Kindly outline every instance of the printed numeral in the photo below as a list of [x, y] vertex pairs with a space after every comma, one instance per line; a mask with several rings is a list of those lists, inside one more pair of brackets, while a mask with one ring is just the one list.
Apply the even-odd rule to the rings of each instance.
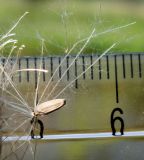
[[117, 111], [121, 113], [119, 114], [123, 114], [123, 113], [122, 109], [118, 108], [116, 108], [112, 111], [111, 116], [111, 121], [112, 135], [116, 136], [114, 135], [116, 135], [115, 123], [116, 121], [120, 121], [121, 125], [120, 131], [121, 135], [124, 135], [124, 122], [122, 118], [118, 116], [116, 117], [114, 117], [115, 112], [117, 112]]

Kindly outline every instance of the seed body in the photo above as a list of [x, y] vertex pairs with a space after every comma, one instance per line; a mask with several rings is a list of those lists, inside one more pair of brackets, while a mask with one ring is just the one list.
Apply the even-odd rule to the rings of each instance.
[[53, 99], [55, 100], [51, 100], [40, 104], [36, 106], [36, 109], [35, 107], [34, 112], [35, 116], [48, 114], [49, 113], [55, 110], [60, 108], [66, 104], [66, 103], [65, 99]]

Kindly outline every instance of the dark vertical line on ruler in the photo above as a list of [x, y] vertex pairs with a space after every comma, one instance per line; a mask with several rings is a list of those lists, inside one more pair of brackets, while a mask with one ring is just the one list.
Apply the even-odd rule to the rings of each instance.
[[[37, 88], [38, 82], [38, 73], [39, 72], [35, 71], [35, 90]], [[34, 61], [34, 68], [37, 69], [37, 58], [35, 56]], [[38, 103], [38, 94], [37, 92], [36, 99], [36, 106]]]
[[141, 62], [141, 56], [142, 55], [138, 54], [138, 59], [139, 71], [139, 77], [141, 78], [142, 77], [142, 73]]
[[107, 72], [107, 79], [111, 78], [110, 77], [109, 70], [109, 57], [110, 56], [106, 55], [106, 60]]
[[83, 74], [83, 79], [87, 78], [86, 77], [85, 68], [85, 58], [83, 54], [82, 58], [82, 62]]
[[[19, 57], [18, 62], [19, 70], [21, 70], [21, 59]], [[23, 81], [22, 80], [21, 71], [19, 71], [19, 82]]]
[[2, 65], [4, 68], [5, 64], [5, 58], [2, 58]]
[[119, 98], [118, 85], [118, 78], [117, 65], [117, 57], [118, 56], [114, 55], [114, 60], [115, 74], [115, 83], [116, 97], [116, 103], [119, 103]]
[[[53, 77], [53, 62], [53, 57], [50, 57], [50, 64], [51, 74], [51, 78], [52, 76]], [[53, 82], [53, 80], [54, 79], [52, 77], [52, 80]]]
[[[46, 69], [45, 64], [45, 58], [43, 56], [42, 61], [42, 65], [44, 70]], [[45, 79], [46, 76], [44, 71], [43, 73], [43, 80], [45, 83], [46, 77]]]
[[59, 78], [61, 78], [61, 64], [60, 66], [61, 62], [61, 57], [58, 58], [59, 64]]
[[[26, 58], [26, 68], [29, 69], [29, 58]], [[29, 71], [27, 71], [27, 81], [28, 83], [30, 79], [29, 76]]]
[[[37, 71], [35, 71], [35, 90], [37, 87], [37, 82], [38, 78], [37, 75]], [[34, 68], [37, 69], [37, 58], [35, 56], [34, 61]]]
[[[6, 59], [2, 58], [2, 66], [5, 67], [5, 60]], [[5, 80], [5, 75], [3, 71], [2, 73], [2, 78], [4, 82]], [[5, 71], [5, 68], [4, 69]]]
[[131, 74], [131, 78], [135, 77], [134, 76], [133, 69], [133, 58], [131, 53], [130, 56], [130, 62]]
[[[14, 61], [11, 57], [10, 62], [11, 70], [13, 70], [13, 61]], [[12, 82], [13, 80], [13, 76], [11, 76]]]
[[123, 53], [122, 57], [122, 61], [123, 73], [123, 78], [125, 79], [126, 78], [126, 74], [125, 63], [125, 55]]
[[69, 66], [69, 57], [67, 57], [66, 60], [67, 74], [67, 81], [69, 81], [69, 68], [68, 70]]
[[[100, 58], [98, 62], [99, 66], [99, 79], [103, 78], [102, 77], [101, 73], [102, 75], [101, 70], [101, 60]], [[98, 55], [98, 57], [99, 57], [99, 56]]]
[[[35, 90], [37, 88], [38, 82], [38, 74], [37, 73], [39, 72], [35, 71]], [[37, 57], [35, 57], [34, 60], [34, 68], [37, 69]], [[37, 92], [36, 99], [36, 106], [38, 103], [38, 94]]]
[[77, 60], [75, 60], [75, 79], [76, 77], [75, 82], [75, 88], [78, 88], [78, 84], [77, 73]]
[[93, 68], [93, 64], [92, 66], [93, 62], [93, 55], [91, 55], [90, 58], [91, 70], [91, 77], [92, 81], [94, 79]]

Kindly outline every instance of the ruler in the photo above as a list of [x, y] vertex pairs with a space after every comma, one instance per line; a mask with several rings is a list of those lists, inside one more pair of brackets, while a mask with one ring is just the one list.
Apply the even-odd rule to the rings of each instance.
[[[31, 72], [32, 71], [18, 72], [12, 76], [13, 83], [19, 92], [32, 108], [35, 94], [35, 89], [39, 84], [38, 97], [39, 100], [42, 92], [49, 82], [50, 84], [44, 95], [43, 99], [44, 101], [56, 98], [65, 98], [67, 103], [63, 108], [41, 118], [45, 128], [44, 133], [44, 138], [40, 141], [33, 141], [30, 136], [18, 136], [17, 131], [7, 138], [2, 147], [4, 153], [8, 151], [9, 144], [14, 141], [14, 143], [18, 141], [23, 143], [30, 140], [29, 144], [33, 143], [36, 147], [38, 143], [39, 153], [37, 158], [41, 160], [41, 157], [53, 157], [53, 159], [89, 159], [90, 157], [93, 159], [128, 159], [130, 158], [134, 160], [138, 158], [143, 159], [144, 113], [144, 78], [144, 53], [132, 53], [128, 54], [108, 54], [98, 60], [96, 64], [92, 65], [99, 57], [101, 55], [82, 55], [75, 59], [75, 56], [70, 56], [66, 58], [63, 56], [37, 57], [25, 57], [19, 58], [17, 62], [14, 58], [10, 60], [10, 65], [12, 68], [15, 64], [17, 70], [34, 68], [37, 69], [41, 68], [50, 71], [47, 73], [44, 72], [40, 74], [37, 71]], [[9, 121], [13, 128], [7, 127], [12, 130], [23, 123], [23, 117], [19, 116]], [[31, 150], [26, 150], [27, 154], [25, 156], [26, 159], [31, 159]], [[29, 122], [21, 128], [24, 129], [31, 123]], [[3, 64], [6, 62], [5, 59], [1, 59]], [[48, 96], [53, 89], [53, 93], [48, 98]], [[19, 150], [15, 152], [20, 155]], [[10, 116], [13, 114], [9, 110]], [[8, 112], [4, 113], [8, 116]]]
[[[39, 97], [49, 80], [51, 79], [50, 88], [45, 94], [45, 98], [51, 91], [58, 81], [60, 82], [49, 98], [50, 100], [57, 96], [59, 92], [68, 86], [57, 98], [65, 98], [67, 102], [67, 105], [61, 109], [43, 118], [47, 132], [96, 132], [107, 131], [112, 132], [112, 121], [115, 117], [119, 117], [123, 120], [124, 126], [124, 130], [129, 131], [136, 131], [143, 130], [144, 118], [143, 98], [144, 96], [144, 53], [131, 53], [129, 54], [107, 54], [94, 65], [91, 64], [101, 55], [82, 55], [75, 59], [75, 56], [69, 56], [65, 58], [64, 56], [35, 57], [23, 57], [19, 59], [16, 66], [18, 70], [28, 68], [40, 68], [48, 70], [48, 73], [41, 73], [40, 78], [40, 86]], [[37, 86], [39, 73], [27, 71], [25, 72], [20, 72], [13, 77], [14, 82], [20, 90], [21, 94], [25, 96], [25, 99], [32, 104], [32, 98], [34, 94], [36, 86]], [[114, 125], [116, 130], [119, 131], [121, 127], [121, 123], [118, 119]], [[115, 108], [120, 108], [123, 112], [118, 111], [112, 114]], [[15, 63], [15, 59], [11, 59], [12, 65]], [[85, 70], [89, 67], [88, 71]]]

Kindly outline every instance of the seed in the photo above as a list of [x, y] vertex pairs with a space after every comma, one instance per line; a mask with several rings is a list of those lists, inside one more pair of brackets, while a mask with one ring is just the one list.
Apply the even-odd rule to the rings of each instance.
[[40, 104], [36, 106], [36, 108], [34, 110], [34, 115], [36, 116], [40, 115], [44, 115], [56, 110], [60, 108], [66, 104], [66, 100], [64, 99], [53, 99], [55, 100], [51, 100]]

